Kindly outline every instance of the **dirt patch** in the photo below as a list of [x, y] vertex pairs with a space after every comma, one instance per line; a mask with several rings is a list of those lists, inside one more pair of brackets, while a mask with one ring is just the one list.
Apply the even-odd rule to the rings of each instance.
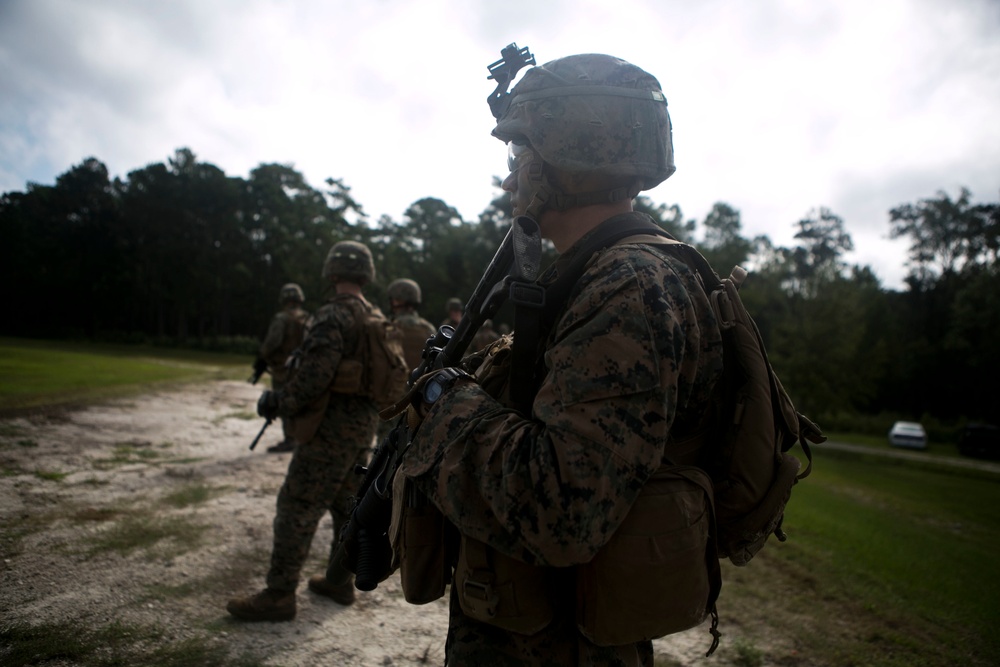
[[[193, 641], [210, 644], [230, 664], [386, 666], [442, 664], [447, 620], [446, 600], [416, 607], [405, 602], [395, 576], [346, 608], [299, 588], [297, 616], [293, 622], [250, 624], [234, 620], [224, 611], [227, 599], [261, 589], [269, 555], [274, 504], [290, 455], [264, 453], [279, 437], [278, 429], [267, 433], [254, 453], [247, 448], [262, 423], [252, 412], [260, 390], [243, 382], [221, 381], [158, 392], [94, 407], [0, 419], [0, 624], [21, 623], [33, 626], [114, 627], [153, 629], [136, 650], [147, 654]], [[701, 664], [710, 639], [704, 627], [656, 641], [657, 665]], [[319, 527], [305, 576], [322, 571], [333, 529], [328, 516]], [[729, 664], [725, 645], [708, 664]], [[131, 664], [144, 664], [139, 654]]]

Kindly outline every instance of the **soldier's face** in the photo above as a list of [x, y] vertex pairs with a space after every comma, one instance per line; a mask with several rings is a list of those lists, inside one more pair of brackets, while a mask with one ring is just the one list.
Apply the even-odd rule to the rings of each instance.
[[531, 172], [530, 166], [533, 162], [540, 161], [536, 152], [528, 146], [509, 142], [508, 147], [508, 166], [510, 173], [503, 181], [501, 186], [504, 191], [509, 192], [514, 216], [524, 215], [533, 195], [533, 188], [529, 177]]

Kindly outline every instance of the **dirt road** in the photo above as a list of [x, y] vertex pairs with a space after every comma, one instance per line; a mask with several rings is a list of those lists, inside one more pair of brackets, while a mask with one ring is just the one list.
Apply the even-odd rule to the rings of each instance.
[[[270, 547], [274, 503], [290, 454], [266, 454], [264, 450], [278, 438], [277, 430], [266, 435], [254, 453], [247, 448], [261, 423], [253, 412], [259, 389], [242, 382], [224, 381], [158, 391], [92, 408], [0, 420], [0, 625], [22, 623], [75, 639], [99, 630], [132, 636], [129, 664], [149, 664], [142, 656], [158, 656], [162, 665], [182, 651], [219, 656], [225, 664], [387, 666], [442, 665], [447, 616], [445, 600], [419, 607], [405, 603], [395, 576], [345, 609], [300, 587], [298, 617], [291, 623], [246, 624], [231, 619], [224, 608], [228, 598], [262, 588]], [[701, 664], [708, 644], [707, 629], [697, 628], [656, 642], [657, 666]], [[305, 576], [321, 571], [332, 529], [328, 516], [319, 528]], [[713, 665], [731, 665], [724, 646], [711, 660]], [[0, 643], [0, 665], [13, 648]], [[71, 660], [47, 664], [80, 664]]]

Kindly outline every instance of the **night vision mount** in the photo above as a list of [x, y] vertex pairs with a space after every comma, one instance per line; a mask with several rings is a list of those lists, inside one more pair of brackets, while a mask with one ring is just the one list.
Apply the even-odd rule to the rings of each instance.
[[519, 48], [514, 42], [501, 49], [501, 59], [489, 65], [488, 69], [491, 74], [486, 78], [497, 81], [497, 86], [487, 99], [493, 116], [498, 119], [505, 113], [511, 102], [511, 98], [508, 89], [511, 83], [523, 66], [536, 64], [534, 55], [530, 53], [528, 47]]

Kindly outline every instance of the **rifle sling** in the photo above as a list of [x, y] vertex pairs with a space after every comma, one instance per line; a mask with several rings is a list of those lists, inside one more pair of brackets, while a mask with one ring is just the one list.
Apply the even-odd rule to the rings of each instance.
[[[531, 406], [541, 378], [541, 359], [538, 353], [539, 344], [547, 337], [593, 255], [631, 236], [642, 235], [653, 235], [664, 238], [664, 243], [676, 243], [683, 248], [688, 246], [679, 243], [667, 232], [660, 227], [646, 214], [627, 213], [612, 217], [593, 230], [567, 266], [561, 268], [557, 259], [558, 272], [552, 282], [542, 285], [528, 284], [515, 282], [511, 287], [511, 298], [515, 305], [515, 334], [513, 343], [510, 382], [510, 395], [520, 413], [530, 416]], [[522, 297], [527, 291], [534, 292], [529, 300]], [[519, 285], [522, 290], [520, 299], [514, 295]], [[535, 290], [544, 289], [540, 299]]]

